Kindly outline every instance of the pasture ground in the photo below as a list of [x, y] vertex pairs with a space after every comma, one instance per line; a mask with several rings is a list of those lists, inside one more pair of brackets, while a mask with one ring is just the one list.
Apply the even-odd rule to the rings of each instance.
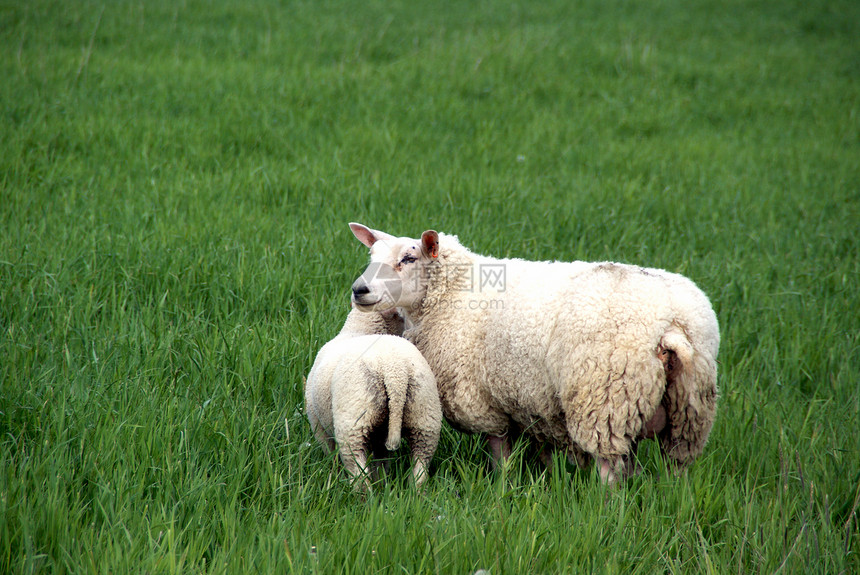
[[[849, 0], [464, 2], [70, 1], [0, 3], [0, 523], [0, 571], [7, 573], [474, 573], [855, 573], [860, 572], [860, 257], [860, 4]], [[425, 494], [406, 486], [404, 456], [397, 458], [387, 480], [367, 500], [353, 494], [336, 462], [313, 443], [302, 409], [301, 382], [318, 348], [337, 332], [347, 311], [347, 288], [365, 265], [366, 251], [350, 236], [348, 220], [408, 236], [430, 228], [455, 233], [478, 253], [536, 259], [612, 260], [665, 268], [692, 277], [713, 300], [722, 329], [719, 416], [705, 454], [681, 479], [665, 475], [656, 448], [640, 451], [645, 473], [612, 490], [602, 487], [592, 470], [575, 471], [559, 460], [544, 470], [520, 444], [507, 471], [491, 474], [482, 442], [445, 428]]]

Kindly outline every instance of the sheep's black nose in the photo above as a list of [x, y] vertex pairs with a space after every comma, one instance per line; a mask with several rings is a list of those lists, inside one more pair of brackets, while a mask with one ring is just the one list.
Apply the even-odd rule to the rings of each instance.
[[356, 281], [352, 287], [352, 291], [354, 296], [359, 296], [367, 294], [371, 291], [370, 290], [367, 284], [363, 282]]

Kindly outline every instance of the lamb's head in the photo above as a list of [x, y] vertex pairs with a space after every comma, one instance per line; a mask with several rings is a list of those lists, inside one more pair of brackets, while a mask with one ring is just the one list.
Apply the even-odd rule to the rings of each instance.
[[350, 228], [357, 239], [370, 248], [371, 262], [352, 287], [352, 301], [356, 309], [364, 311], [382, 311], [397, 307], [409, 309], [419, 305], [427, 291], [427, 267], [438, 255], [438, 233], [432, 230], [425, 231], [419, 239], [393, 236], [356, 223], [350, 223]]

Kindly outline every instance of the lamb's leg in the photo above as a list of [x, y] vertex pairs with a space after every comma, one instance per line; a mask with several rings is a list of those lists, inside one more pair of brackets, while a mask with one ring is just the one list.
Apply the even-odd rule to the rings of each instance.
[[370, 492], [371, 490], [369, 471], [367, 464], [367, 455], [364, 449], [360, 447], [354, 448], [348, 447], [341, 452], [341, 459], [345, 468], [349, 474], [354, 486], [356, 490]]
[[318, 416], [316, 407], [312, 404], [307, 406], [307, 416], [312, 430], [317, 440], [324, 448], [327, 453], [335, 451], [337, 447], [334, 437], [334, 430], [330, 429], [326, 429]]
[[438, 444], [439, 438], [439, 431], [431, 425], [428, 429], [417, 430], [409, 429], [405, 431], [406, 438], [411, 450], [413, 466], [412, 473], [416, 486], [420, 489], [429, 476], [430, 464]]
[[511, 454], [512, 450], [511, 444], [508, 435], [500, 436], [489, 435], [487, 438], [491, 454], [491, 460], [494, 470], [496, 470], [507, 461]]
[[333, 436], [333, 434], [328, 432], [317, 422], [312, 421], [311, 425], [315, 436], [326, 452], [327, 453], [333, 453], [337, 448], [337, 444]]
[[371, 447], [370, 451], [372, 455], [372, 461], [369, 466], [371, 473], [370, 477], [372, 482], [376, 482], [389, 473], [391, 466], [391, 457], [390, 452], [386, 449], [383, 437], [380, 437], [381, 434], [372, 432], [370, 443]]
[[416, 458], [413, 459], [413, 469], [412, 473], [416, 488], [420, 489], [429, 476], [429, 463], [423, 458]]

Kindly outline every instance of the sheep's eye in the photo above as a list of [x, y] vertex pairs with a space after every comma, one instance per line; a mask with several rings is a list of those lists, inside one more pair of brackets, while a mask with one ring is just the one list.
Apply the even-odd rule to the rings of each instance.
[[400, 263], [402, 264], [411, 263], [417, 261], [416, 257], [410, 254], [407, 254], [402, 258]]

